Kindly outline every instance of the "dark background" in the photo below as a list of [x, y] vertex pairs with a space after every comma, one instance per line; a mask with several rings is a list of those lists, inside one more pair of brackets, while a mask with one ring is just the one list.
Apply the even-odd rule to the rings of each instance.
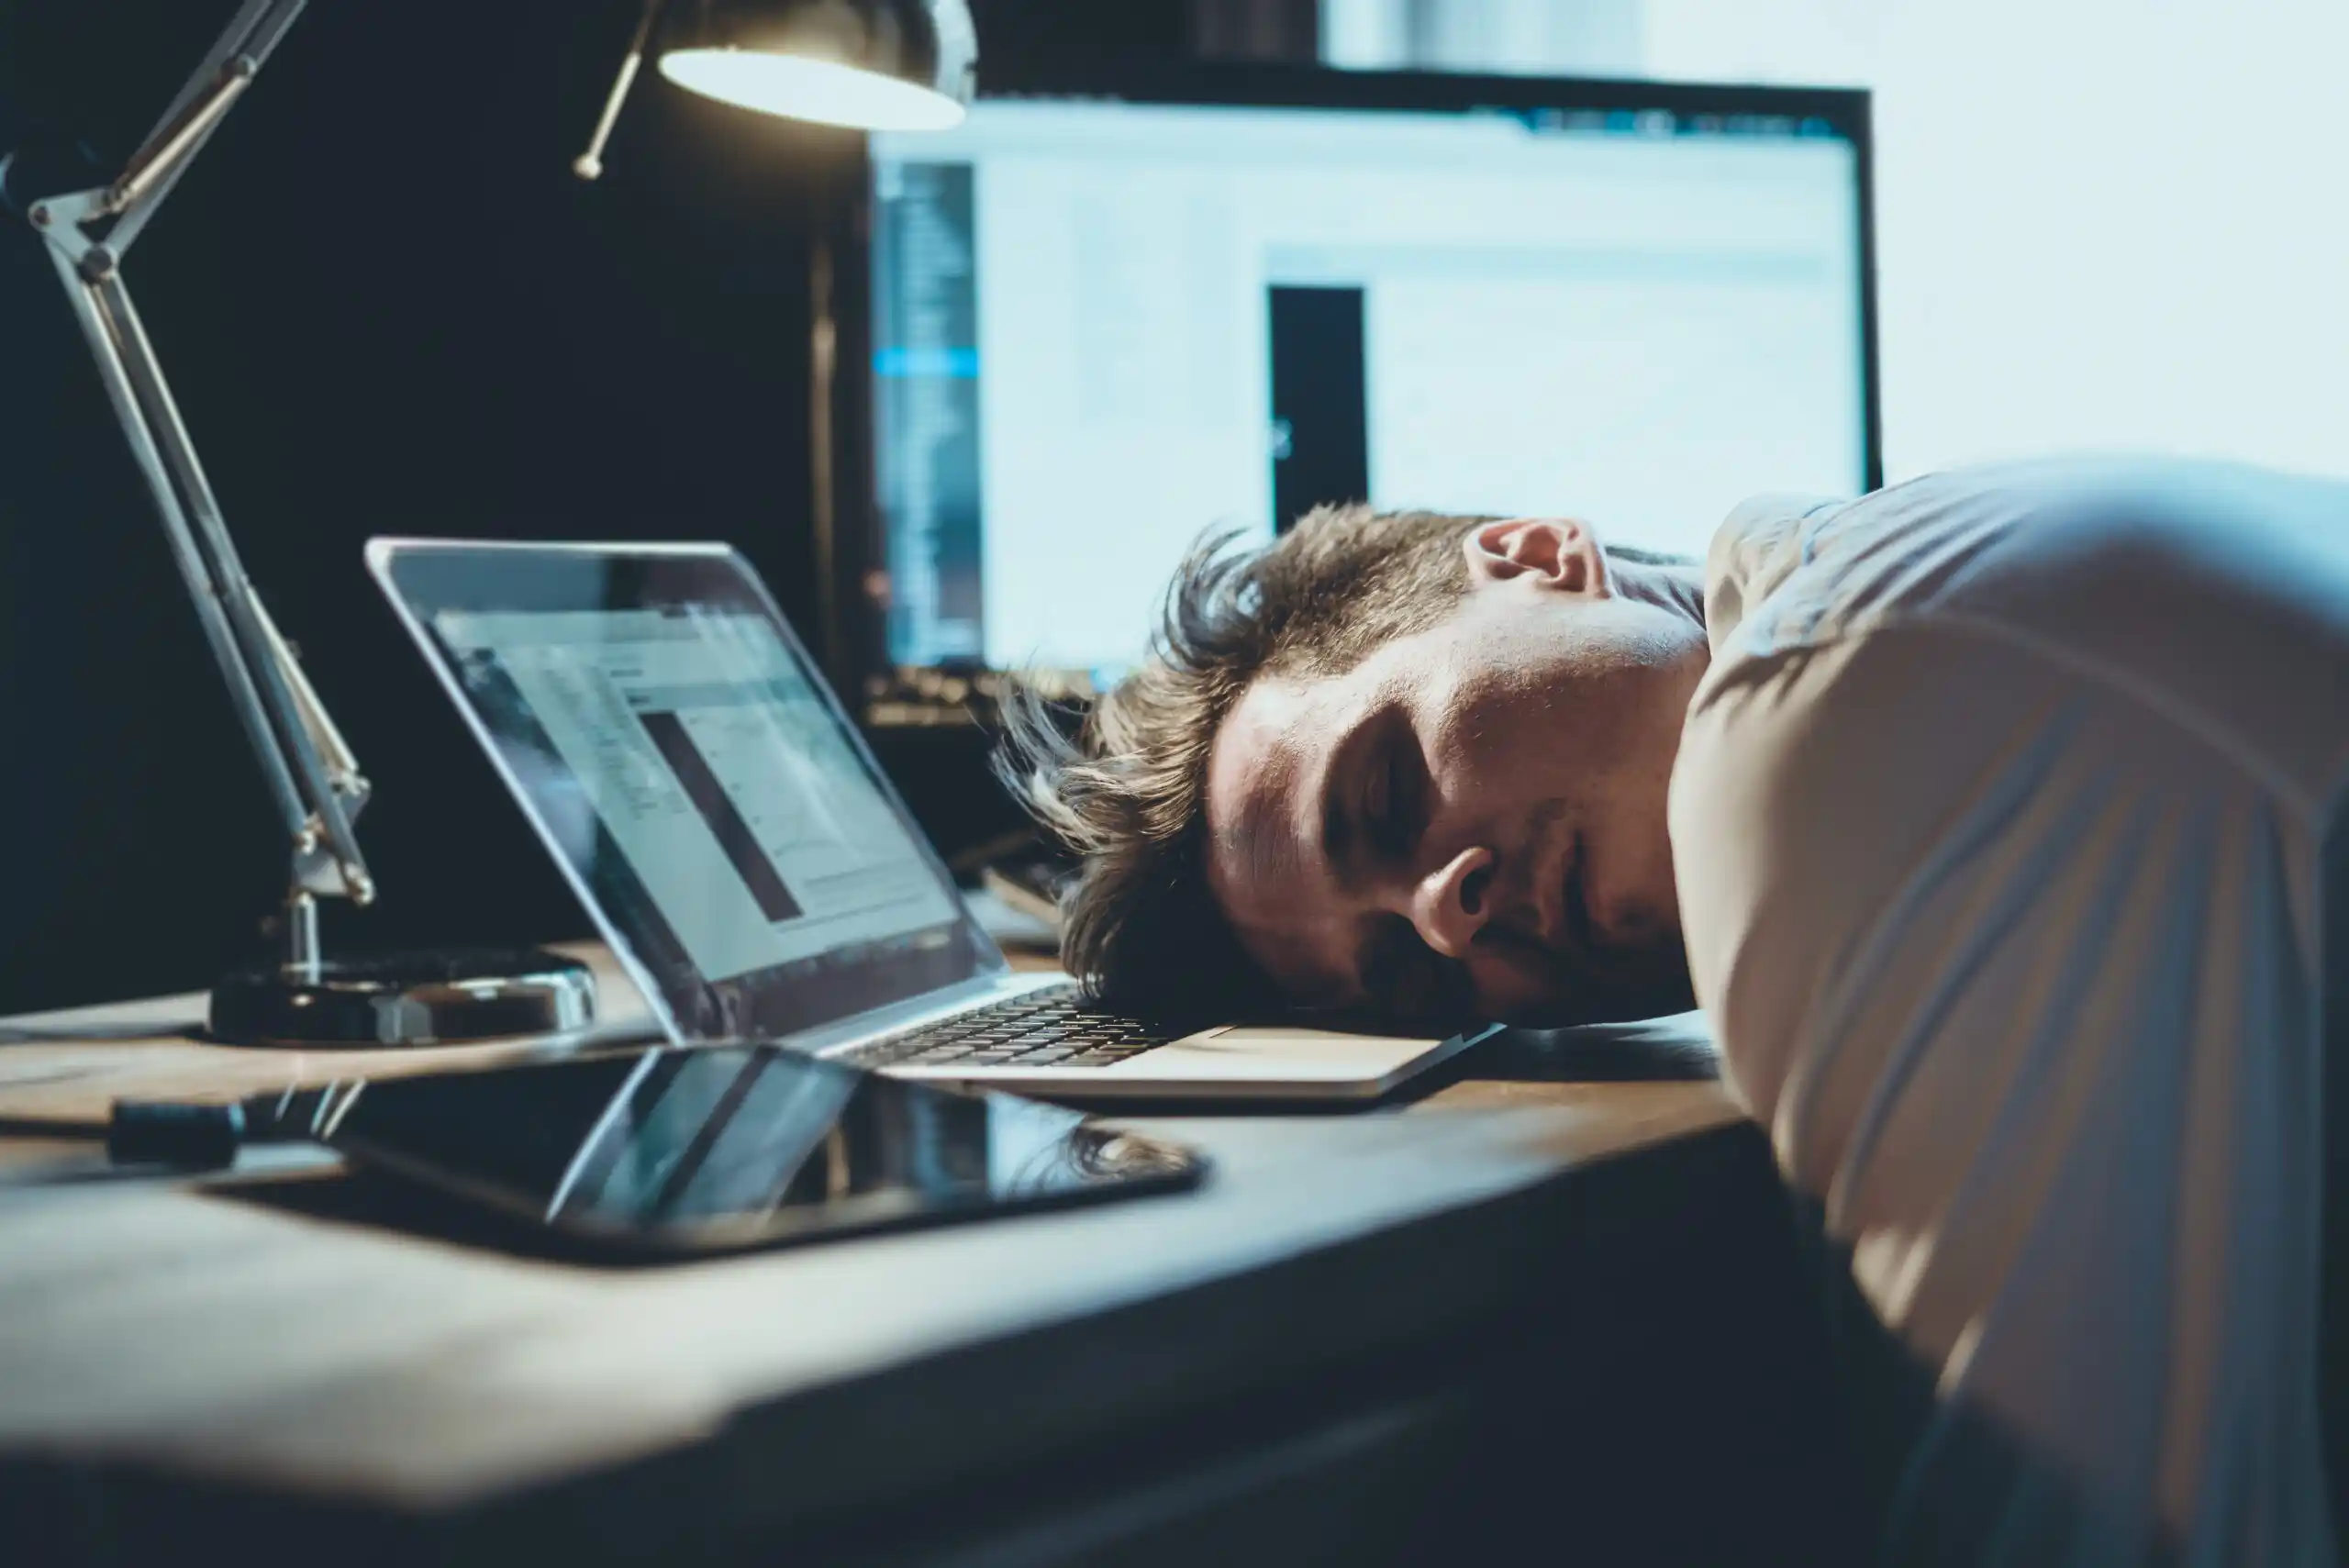
[[[578, 936], [587, 925], [362, 573], [362, 541], [384, 531], [532, 538], [728, 539], [748, 554], [804, 633], [818, 626], [808, 526], [807, 239], [839, 215], [862, 163], [858, 138], [746, 113], [678, 92], [647, 72], [621, 120], [598, 185], [571, 175], [636, 16], [636, 0], [316, 0], [128, 258], [126, 273], [249, 570], [377, 787], [360, 833], [384, 893], [372, 911], [329, 910], [329, 941], [384, 947]], [[259, 923], [282, 895], [285, 851], [261, 783], [43, 247], [15, 217], [0, 223], [0, 1012], [198, 986], [262, 948]], [[111, 168], [134, 147], [234, 8], [231, 0], [0, 0], [0, 151], [36, 134], [82, 140]], [[1310, 6], [1191, 0], [978, 0], [983, 65], [1310, 49]], [[979, 783], [966, 745], [952, 791]]]

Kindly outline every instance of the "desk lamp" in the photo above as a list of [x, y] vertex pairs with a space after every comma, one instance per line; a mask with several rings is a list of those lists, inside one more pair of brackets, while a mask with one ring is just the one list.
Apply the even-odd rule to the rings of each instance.
[[[45, 241], [91, 349], [109, 400], [151, 495], [198, 620], [289, 840], [291, 862], [281, 957], [221, 980], [211, 994], [210, 1032], [225, 1041], [292, 1046], [425, 1044], [581, 1029], [593, 1018], [594, 985], [586, 966], [547, 951], [448, 951], [329, 961], [320, 951], [317, 901], [339, 897], [366, 906], [378, 890], [351, 829], [370, 784], [246, 574], [120, 273], [130, 246], [299, 16], [306, 0], [246, 0], [119, 176], [108, 184], [33, 201], [27, 215]], [[974, 88], [975, 37], [965, 0], [650, 0], [579, 173], [592, 179], [622, 100], [656, 31], [662, 74], [704, 95], [772, 113], [870, 128], [943, 128], [958, 121]]]

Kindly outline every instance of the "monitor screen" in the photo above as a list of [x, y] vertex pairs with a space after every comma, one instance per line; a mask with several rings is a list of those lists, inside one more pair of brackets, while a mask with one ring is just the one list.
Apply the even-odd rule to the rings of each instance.
[[1172, 568], [1204, 528], [1264, 539], [1320, 502], [1586, 518], [1607, 540], [1700, 555], [1723, 516], [1755, 491], [1858, 492], [1871, 478], [1863, 156], [1849, 127], [1818, 116], [1614, 109], [1279, 107], [1033, 99], [983, 100], [953, 132], [872, 138], [874, 490], [885, 545], [887, 653], [893, 664], [1084, 670], [1112, 678], [1136, 659]]

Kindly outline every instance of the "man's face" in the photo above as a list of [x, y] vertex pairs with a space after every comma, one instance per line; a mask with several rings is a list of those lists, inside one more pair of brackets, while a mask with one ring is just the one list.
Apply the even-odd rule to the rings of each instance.
[[1429, 630], [1387, 642], [1342, 675], [1261, 677], [1239, 700], [1215, 737], [1206, 777], [1209, 884], [1245, 949], [1296, 1001], [1439, 1022], [1475, 1018], [1547, 1024], [1652, 1015], [1690, 1006], [1666, 825], [1666, 792], [1686, 707], [1707, 662], [1703, 628], [1684, 601], [1619, 581], [1581, 524], [1524, 519], [1481, 525], [1464, 539], [1462, 569], [1472, 584], [1451, 616]]

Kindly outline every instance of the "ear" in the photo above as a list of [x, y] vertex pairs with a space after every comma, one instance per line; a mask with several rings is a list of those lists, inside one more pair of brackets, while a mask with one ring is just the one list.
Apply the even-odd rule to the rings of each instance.
[[1464, 538], [1464, 548], [1472, 576], [1479, 584], [1524, 580], [1542, 588], [1594, 597], [1611, 597], [1613, 587], [1605, 554], [1590, 527], [1576, 520], [1559, 518], [1516, 518], [1480, 523]]

